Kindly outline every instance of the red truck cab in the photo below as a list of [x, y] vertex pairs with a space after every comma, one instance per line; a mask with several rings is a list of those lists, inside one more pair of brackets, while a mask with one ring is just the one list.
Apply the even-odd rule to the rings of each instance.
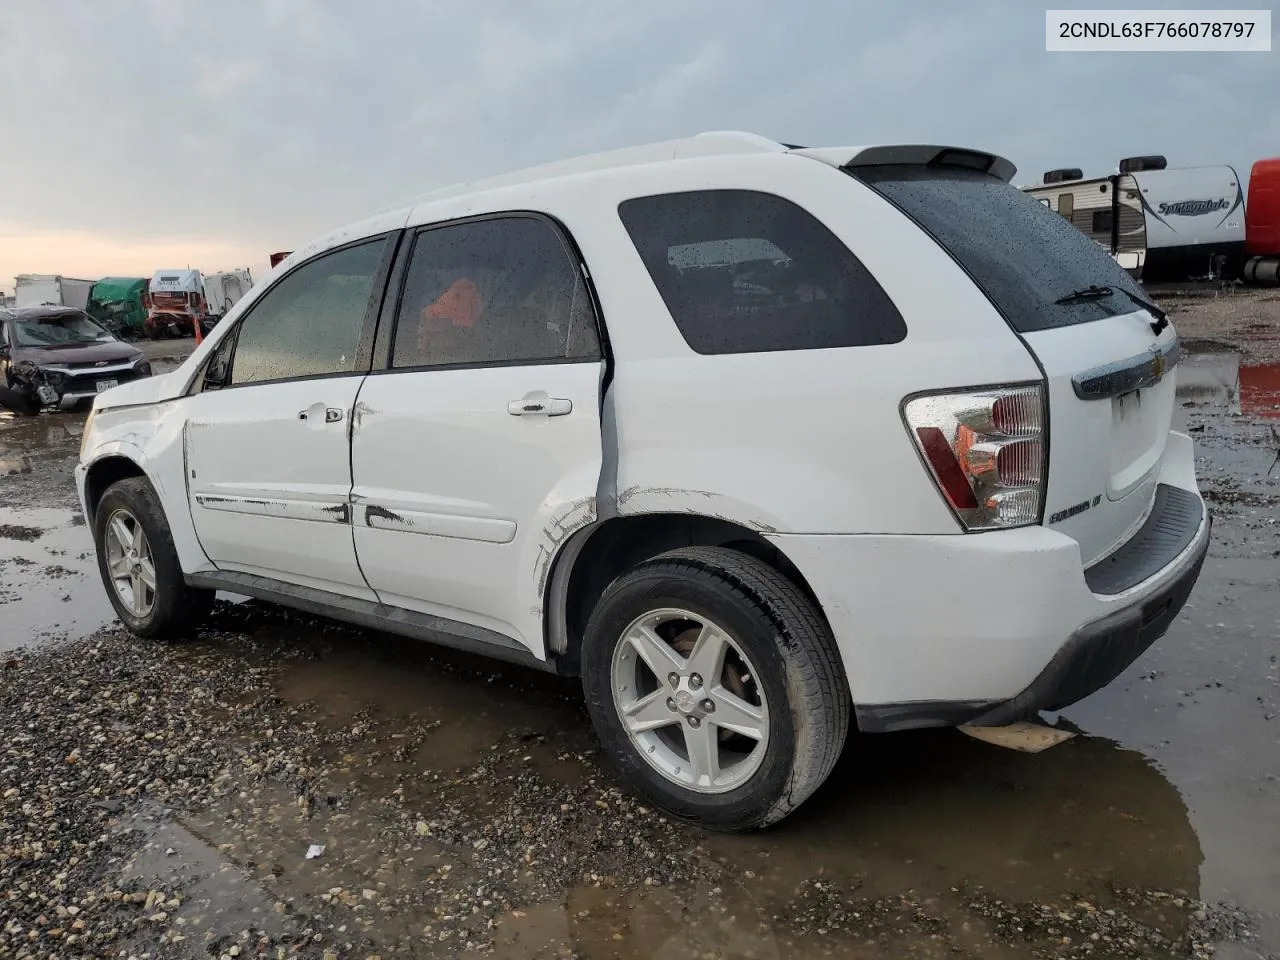
[[1250, 178], [1246, 210], [1246, 250], [1249, 256], [1280, 257], [1280, 157], [1260, 160], [1254, 163]]
[[143, 331], [152, 339], [169, 336], [198, 335], [201, 323], [208, 313], [200, 271], [188, 269], [156, 270], [142, 299], [148, 311]]

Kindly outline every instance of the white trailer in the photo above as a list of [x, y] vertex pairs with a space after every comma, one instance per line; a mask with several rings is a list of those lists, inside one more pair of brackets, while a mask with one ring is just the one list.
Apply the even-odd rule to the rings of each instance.
[[253, 282], [249, 269], [245, 268], [204, 275], [203, 280], [205, 300], [209, 314], [214, 317], [222, 317], [252, 288]]
[[73, 307], [82, 310], [86, 308], [89, 296], [95, 281], [69, 278], [58, 275], [20, 275], [15, 278], [15, 292], [14, 305], [18, 308], [32, 307], [48, 305]]
[[1146, 282], [1170, 282], [1238, 275], [1244, 259], [1244, 194], [1241, 180], [1231, 166], [1209, 166], [1167, 169], [1161, 156], [1122, 160], [1118, 173], [1090, 179], [1080, 178], [1078, 170], [1049, 171], [1043, 183], [1023, 188], [1110, 251], [1119, 264]]

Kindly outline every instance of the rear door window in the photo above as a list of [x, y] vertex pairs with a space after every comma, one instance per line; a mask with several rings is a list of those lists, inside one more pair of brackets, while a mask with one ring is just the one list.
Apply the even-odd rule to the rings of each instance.
[[856, 256], [814, 216], [788, 200], [763, 192], [739, 190], [706, 190], [658, 195], [623, 201], [619, 215], [680, 332], [691, 348], [703, 355], [817, 349], [895, 343], [906, 337], [906, 324], [890, 298]]
[[[1031, 196], [992, 175], [964, 168], [888, 165], [853, 168], [849, 171], [916, 221], [972, 278], [1017, 332], [1027, 333], [1086, 322], [1139, 309], [1131, 300], [1118, 291], [1124, 289], [1146, 300], [1146, 295], [1103, 247]], [[1057, 304], [1059, 298], [1093, 286], [1106, 286], [1116, 291], [1111, 296]]]
[[540, 217], [513, 215], [429, 228], [416, 236], [397, 322], [392, 359], [394, 368], [432, 367], [596, 360], [601, 356], [595, 314], [581, 270], [555, 226]]

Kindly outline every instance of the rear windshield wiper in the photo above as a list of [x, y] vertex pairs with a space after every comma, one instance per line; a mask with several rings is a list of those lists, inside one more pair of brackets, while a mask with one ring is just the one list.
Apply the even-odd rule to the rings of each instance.
[[1074, 291], [1056, 299], [1054, 303], [1058, 305], [1064, 305], [1076, 302], [1106, 298], [1112, 296], [1116, 292], [1112, 287], [1106, 286], [1092, 285], [1088, 287]]
[[1147, 310], [1156, 319], [1150, 326], [1155, 334], [1159, 334], [1168, 324], [1167, 314], [1152, 302], [1121, 287], [1119, 292], [1125, 296], [1137, 305]]
[[1074, 291], [1056, 299], [1055, 304], [1059, 305], [1106, 298], [1119, 293], [1149, 312], [1156, 319], [1150, 325], [1154, 333], [1159, 334], [1168, 324], [1167, 314], [1153, 303], [1123, 288], [1115, 288], [1108, 286], [1093, 285]]

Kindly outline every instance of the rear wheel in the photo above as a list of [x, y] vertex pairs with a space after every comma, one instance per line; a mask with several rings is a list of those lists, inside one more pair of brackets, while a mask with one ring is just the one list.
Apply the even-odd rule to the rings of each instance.
[[849, 693], [832, 636], [818, 609], [794, 584], [763, 562], [724, 548], [687, 548], [665, 554], [623, 573], [606, 591], [589, 622], [583, 653], [583, 682], [593, 723], [610, 759], [633, 787], [672, 815], [717, 829], [749, 831], [785, 817], [826, 779], [841, 752], [849, 724]]
[[173, 637], [191, 628], [208, 614], [213, 605], [214, 591], [189, 588], [185, 583], [168, 524], [154, 489], [146, 478], [134, 477], [113, 483], [100, 500], [95, 513], [95, 538], [100, 572], [109, 597], [121, 621], [136, 635], [147, 637]]

